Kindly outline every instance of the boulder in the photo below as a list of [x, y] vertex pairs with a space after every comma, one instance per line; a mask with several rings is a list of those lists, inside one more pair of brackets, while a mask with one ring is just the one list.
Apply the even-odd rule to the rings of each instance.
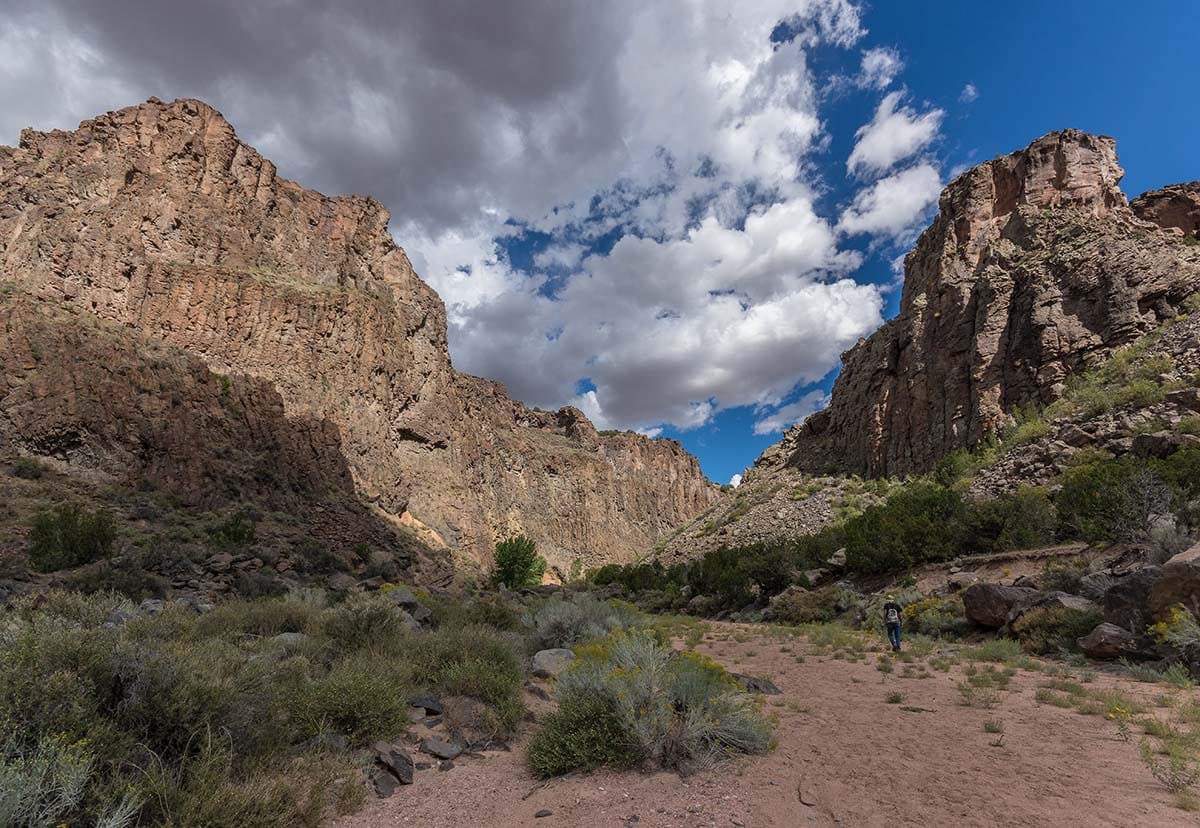
[[553, 678], [565, 669], [575, 659], [575, 655], [571, 650], [563, 648], [552, 648], [537, 652], [532, 659], [532, 675], [542, 678]]
[[1170, 559], [1162, 566], [1160, 575], [1152, 585], [1149, 594], [1148, 606], [1151, 616], [1158, 618], [1165, 616], [1170, 607], [1176, 604], [1182, 604], [1194, 614], [1200, 616], [1200, 542], [1187, 550], [1176, 555]]
[[1077, 644], [1085, 654], [1092, 658], [1105, 659], [1112, 659], [1131, 654], [1137, 651], [1138, 645], [1135, 636], [1127, 630], [1110, 623], [1105, 622], [1098, 625], [1089, 634], [1078, 639]]
[[846, 567], [847, 557], [847, 552], [845, 548], [838, 548], [830, 557], [827, 562], [830, 567], [840, 569]]
[[357, 580], [352, 576], [346, 573], [339, 572], [329, 575], [326, 581], [327, 588], [336, 592], [347, 592], [355, 589], [359, 586]]
[[1200, 438], [1176, 431], [1164, 430], [1159, 432], [1137, 434], [1133, 439], [1132, 448], [1133, 452], [1141, 456], [1160, 458], [1165, 458], [1180, 449], [1193, 447], [1200, 442]]
[[1106, 622], [1133, 632], [1140, 636], [1148, 625], [1154, 622], [1150, 612], [1150, 593], [1152, 587], [1162, 574], [1161, 568], [1152, 566], [1143, 568], [1123, 577], [1117, 578], [1104, 594], [1100, 602]]
[[284, 632], [273, 636], [271, 640], [286, 646], [297, 646], [307, 641], [308, 637], [306, 634], [298, 632]]
[[967, 619], [981, 627], [1000, 628], [1006, 624], [1011, 609], [1017, 604], [1039, 594], [1037, 591], [1027, 588], [988, 583], [971, 585], [963, 593], [964, 608]]
[[398, 605], [406, 609], [411, 610], [421, 606], [419, 601], [409, 588], [401, 584], [397, 584], [389, 588], [387, 592], [388, 598]]

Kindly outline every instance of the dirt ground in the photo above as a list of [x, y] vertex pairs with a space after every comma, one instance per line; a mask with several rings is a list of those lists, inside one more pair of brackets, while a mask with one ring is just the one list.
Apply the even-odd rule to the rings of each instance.
[[[1182, 812], [1139, 760], [1136, 734], [1131, 742], [1117, 740], [1115, 726], [1104, 718], [1034, 701], [1046, 674], [1019, 670], [993, 710], [962, 705], [958, 686], [964, 679], [962, 663], [945, 672], [897, 662], [891, 674], [880, 672], [874, 652], [855, 662], [815, 653], [816, 646], [805, 639], [786, 640], [768, 628], [715, 623], [696, 649], [739, 672], [772, 678], [783, 694], [766, 698], [766, 709], [778, 717], [778, 747], [767, 756], [743, 758], [686, 779], [671, 773], [600, 772], [557, 779], [540, 786], [523, 765], [523, 746], [460, 760], [449, 772], [418, 771], [416, 782], [387, 799], [372, 801], [362, 812], [334, 823], [337, 828], [488, 826], [636, 826], [640, 828], [843, 826], [848, 828], [908, 826], [1200, 826], [1200, 814]], [[1094, 689], [1115, 685], [1150, 706], [1150, 715], [1169, 716], [1169, 708], [1155, 710], [1151, 701], [1165, 688], [1122, 680], [1100, 673], [1087, 686]], [[983, 731], [986, 720], [1003, 722], [1003, 737]], [[1197, 692], [1176, 690], [1176, 702]], [[893, 693], [903, 694], [901, 703], [888, 703]]]

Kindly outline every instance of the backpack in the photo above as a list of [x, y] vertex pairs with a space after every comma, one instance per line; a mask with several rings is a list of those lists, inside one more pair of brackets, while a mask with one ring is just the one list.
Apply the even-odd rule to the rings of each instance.
[[886, 624], [899, 624], [899, 615], [898, 608], [893, 605], [886, 608]]

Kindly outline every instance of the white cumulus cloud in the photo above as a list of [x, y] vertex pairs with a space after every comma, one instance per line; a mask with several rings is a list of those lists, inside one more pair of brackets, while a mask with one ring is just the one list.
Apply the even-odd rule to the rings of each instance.
[[856, 131], [856, 142], [847, 162], [848, 172], [859, 174], [880, 174], [899, 162], [911, 157], [929, 145], [937, 135], [944, 115], [943, 110], [935, 108], [920, 114], [910, 107], [902, 104], [904, 93], [898, 91], [887, 94], [879, 105], [872, 121]]
[[880, 180], [858, 193], [849, 207], [842, 213], [838, 228], [849, 234], [868, 234], [892, 237], [902, 241], [910, 236], [924, 217], [927, 210], [937, 201], [942, 185], [938, 172], [931, 164], [923, 163]]

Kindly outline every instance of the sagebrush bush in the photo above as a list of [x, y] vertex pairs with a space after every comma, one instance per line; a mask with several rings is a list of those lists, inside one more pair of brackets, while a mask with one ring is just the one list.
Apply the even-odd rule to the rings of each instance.
[[49, 511], [40, 512], [33, 518], [28, 538], [28, 552], [32, 568], [42, 572], [49, 572], [81, 566], [110, 556], [116, 536], [115, 523], [110, 513], [104, 510], [88, 511], [72, 503]]
[[[647, 761], [685, 773], [708, 766], [735, 753], [763, 753], [772, 745], [771, 724], [751, 697], [741, 691], [720, 665], [694, 653], [677, 653], [646, 632], [620, 632], [599, 643], [580, 648], [576, 662], [556, 679], [560, 719], [554, 721], [554, 729], [541, 731], [530, 746], [530, 766], [542, 776], [609, 763], [634, 764]], [[587, 739], [572, 736], [566, 725], [585, 721], [590, 714], [598, 723], [592, 726], [610, 737], [601, 745], [597, 731], [589, 731]]]
[[369, 649], [390, 649], [396, 641], [408, 628], [403, 610], [385, 596], [373, 595], [354, 595], [327, 611], [323, 618], [323, 632], [336, 644], [348, 650]]
[[[85, 745], [88, 755], [104, 759], [92, 764], [83, 795], [55, 824], [96, 825], [117, 812], [127, 792], [136, 800], [137, 824], [183, 826], [318, 825], [330, 807], [344, 808], [362, 791], [361, 777], [336, 735], [353, 746], [399, 737], [407, 726], [411, 697], [418, 692], [474, 699], [486, 707], [479, 715], [504, 735], [522, 718], [523, 645], [519, 637], [490, 628], [447, 623], [432, 631], [373, 627], [371, 636], [362, 633], [386, 598], [352, 600], [330, 609], [310, 595], [256, 601], [230, 600], [201, 616], [171, 604], [154, 616], [137, 616], [131, 603], [115, 595], [52, 592], [14, 601], [0, 617], [0, 728], [0, 778], [0, 804], [9, 790], [23, 790], [18, 772], [46, 738], [68, 746]], [[306, 635], [285, 645], [271, 639], [284, 631]]]
[[605, 637], [613, 631], [633, 626], [638, 620], [636, 611], [627, 606], [602, 600], [583, 592], [568, 600], [556, 596], [545, 603], [533, 616], [534, 633], [533, 642], [538, 649], [567, 647]]

